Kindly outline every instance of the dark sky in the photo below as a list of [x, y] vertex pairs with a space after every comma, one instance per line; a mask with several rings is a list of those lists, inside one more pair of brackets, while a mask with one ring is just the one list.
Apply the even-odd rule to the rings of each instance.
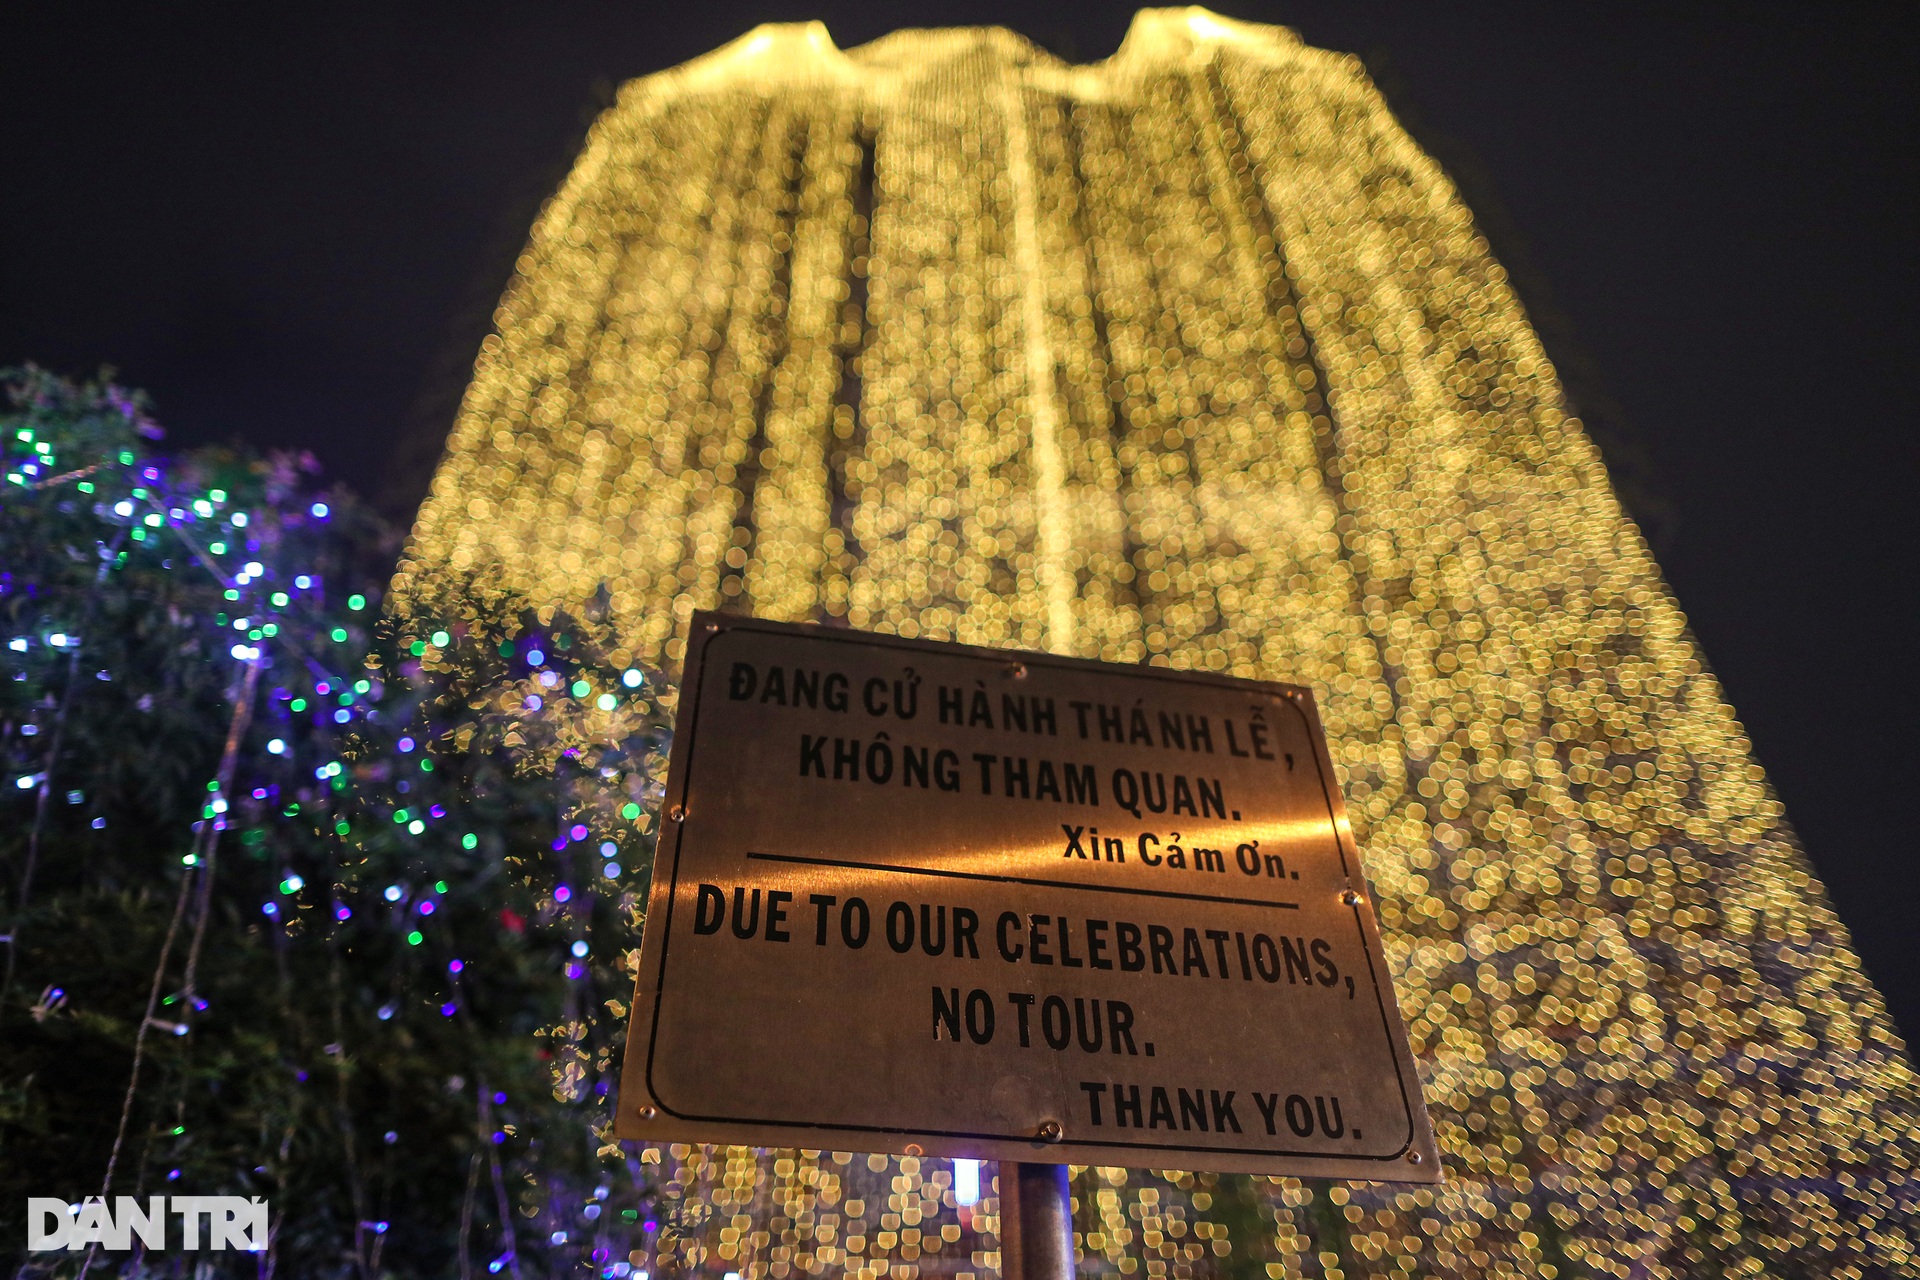
[[[1915, 468], [1915, 29], [1899, 6], [1302, 3], [1219, 5], [1233, 16], [1288, 23], [1317, 45], [1360, 53], [1407, 124], [1461, 182], [1595, 430], [1858, 945], [1909, 1037], [1920, 1034], [1920, 864], [1914, 804]], [[1112, 53], [1132, 10], [1086, 6], [629, 3], [333, 5], [14, 5], [0, 34], [0, 364], [29, 359], [72, 373], [109, 363], [153, 393], [177, 443], [229, 438], [311, 448], [341, 477], [399, 510], [420, 492], [488, 317], [530, 220], [614, 84], [702, 53], [763, 20], [821, 17], [844, 48], [899, 26], [1002, 22], [1081, 62]]]

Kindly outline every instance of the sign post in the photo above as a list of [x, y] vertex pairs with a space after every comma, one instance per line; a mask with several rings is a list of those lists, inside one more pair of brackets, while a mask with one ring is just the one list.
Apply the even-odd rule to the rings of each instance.
[[999, 1166], [1001, 1280], [1073, 1280], [1075, 1265], [1068, 1168], [1061, 1164], [1003, 1161]]
[[1008, 1256], [1037, 1280], [1070, 1270], [1065, 1163], [1430, 1182], [1441, 1172], [1364, 879], [1311, 693], [1300, 687], [700, 613], [693, 617], [618, 1111], [621, 1137], [1000, 1160]]

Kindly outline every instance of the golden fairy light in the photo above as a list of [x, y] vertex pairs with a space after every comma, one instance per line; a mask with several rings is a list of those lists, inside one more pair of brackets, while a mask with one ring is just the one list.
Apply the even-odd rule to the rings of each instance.
[[[1526, 316], [1448, 179], [1401, 131], [1355, 59], [1305, 47], [1290, 32], [1189, 10], [1145, 10], [1106, 63], [1069, 67], [1004, 30], [906, 31], [843, 53], [819, 24], [763, 27], [708, 57], [626, 86], [539, 220], [500, 307], [395, 588], [399, 611], [458, 609], [472, 582], [542, 605], [602, 600], [632, 659], [673, 664], [695, 607], [1312, 684], [1321, 698], [1449, 1169], [1445, 1186], [1419, 1191], [1088, 1170], [1075, 1182], [1085, 1266], [1179, 1278], [1249, 1264], [1272, 1276], [1883, 1275], [1915, 1266], [1916, 1081], [1897, 1038], [1635, 526], [1626, 518]], [[676, 1148], [644, 1155], [720, 1213], [705, 1245], [742, 1276], [973, 1274], [995, 1266], [991, 1213], [962, 1219], [939, 1161]]]

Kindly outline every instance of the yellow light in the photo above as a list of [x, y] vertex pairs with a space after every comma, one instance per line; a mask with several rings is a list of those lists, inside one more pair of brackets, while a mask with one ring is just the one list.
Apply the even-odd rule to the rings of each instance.
[[[685, 617], [699, 607], [1310, 683], [1321, 701], [1448, 1164], [1447, 1185], [1417, 1192], [1100, 1170], [1081, 1176], [1086, 1255], [1122, 1273], [1162, 1277], [1229, 1249], [1282, 1277], [1378, 1271], [1467, 1275], [1867, 1274], [1915, 1267], [1916, 1080], [1890, 1024], [1637, 530], [1624, 515], [1521, 307], [1445, 175], [1407, 139], [1354, 59], [1303, 46], [1291, 33], [1187, 9], [1144, 11], [1108, 62], [1071, 68], [1003, 30], [905, 31], [843, 54], [819, 25], [765, 27], [714, 55], [626, 87], [539, 220], [498, 313], [392, 595], [398, 612], [450, 617], [473, 598], [586, 611], [603, 590], [623, 661], [676, 663]], [[647, 1159], [734, 1211], [708, 1245], [744, 1276], [910, 1267], [946, 1246], [931, 1210], [909, 1238], [902, 1209], [927, 1183], [919, 1162], [676, 1147]], [[939, 1269], [992, 1270], [992, 1239], [972, 1230]]]

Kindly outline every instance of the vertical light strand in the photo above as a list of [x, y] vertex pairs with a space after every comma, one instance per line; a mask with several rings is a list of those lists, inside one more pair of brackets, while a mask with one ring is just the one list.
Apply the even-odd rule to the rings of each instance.
[[1047, 648], [1054, 653], [1075, 653], [1073, 607], [1074, 585], [1069, 559], [1069, 525], [1065, 505], [1066, 469], [1061, 447], [1055, 359], [1046, 304], [1046, 273], [1039, 246], [1034, 167], [1018, 66], [1001, 71], [998, 96], [1006, 138], [1007, 174], [1012, 196], [1012, 236], [1015, 267], [1019, 281], [1027, 389], [1026, 406], [1031, 425], [1039, 560], [1037, 571], [1046, 600]]
[[827, 443], [832, 434], [834, 398], [838, 388], [837, 321], [851, 268], [850, 187], [858, 162], [854, 117], [843, 103], [823, 94], [810, 114], [814, 129], [791, 250], [793, 263], [786, 324], [791, 335], [788, 355], [777, 370], [766, 429], [766, 472], [754, 497], [758, 544], [746, 569], [747, 597], [756, 615], [784, 620], [810, 620], [818, 607], [830, 514], [825, 471]]

